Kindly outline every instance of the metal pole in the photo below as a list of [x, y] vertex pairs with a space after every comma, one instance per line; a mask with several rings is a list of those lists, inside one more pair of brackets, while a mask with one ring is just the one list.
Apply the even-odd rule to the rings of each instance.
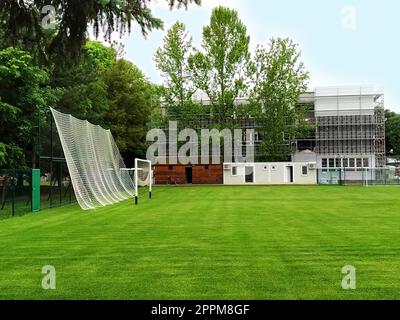
[[365, 172], [365, 186], [368, 187], [368, 169], [366, 168], [364, 172]]
[[36, 134], [33, 134], [33, 138], [32, 139], [33, 143], [32, 148], [33, 152], [32, 163], [32, 167], [33, 169], [37, 168], [39, 162], [38, 157], [39, 159], [39, 150], [38, 146], [39, 142], [39, 129], [40, 115], [39, 108], [35, 108], [37, 109], [37, 120], [36, 126], [31, 127], [34, 129], [36, 129]]
[[33, 192], [35, 185], [34, 187], [33, 174], [33, 169], [31, 169], [30, 172], [30, 179], [29, 177], [31, 187], [30, 202], [31, 211], [30, 209], [31, 213], [33, 210], [33, 203], [34, 201]]
[[71, 180], [70, 180], [68, 185], [69, 191], [69, 203], [72, 203], [72, 193]]
[[14, 218], [15, 214], [15, 179], [16, 173], [14, 169], [13, 173], [12, 182], [12, 215]]
[[40, 169], [41, 159], [40, 160], [41, 146], [41, 142], [40, 138], [41, 134], [41, 130], [40, 123], [41, 123], [40, 118], [40, 112], [38, 108], [38, 121], [37, 125], [38, 129], [37, 129], [38, 131], [37, 146], [37, 154], [38, 160], [37, 158], [38, 165], [38, 169]]
[[138, 168], [137, 164], [138, 162], [136, 158], [135, 161], [135, 169], [134, 173], [135, 195], [135, 205], [139, 204], [138, 203], [138, 173], [137, 175]]
[[149, 197], [151, 200], [152, 196], [152, 181], [153, 173], [151, 163], [149, 163], [150, 165], [150, 170], [149, 185]]
[[59, 194], [60, 206], [62, 205], [62, 176], [61, 163], [59, 162], [57, 163], [58, 171], [57, 169], [58, 173], [58, 178], [57, 176], [59, 190]]

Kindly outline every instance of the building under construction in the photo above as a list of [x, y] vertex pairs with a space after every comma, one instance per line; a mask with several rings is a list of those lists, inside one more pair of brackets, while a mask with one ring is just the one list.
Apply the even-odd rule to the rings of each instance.
[[[284, 148], [289, 147], [292, 152], [291, 162], [309, 163], [312, 168], [318, 169], [322, 172], [338, 172], [346, 175], [345, 180], [356, 181], [362, 180], [363, 172], [367, 169], [373, 170], [385, 167], [386, 163], [385, 150], [385, 131], [384, 98], [383, 90], [372, 87], [319, 87], [312, 91], [301, 94], [297, 107], [305, 107], [309, 110], [305, 120], [311, 129], [308, 136], [296, 137], [286, 137]], [[204, 183], [217, 183], [222, 181], [222, 159], [219, 167], [213, 167], [212, 174], [207, 164], [199, 173], [196, 178], [196, 164], [183, 165], [177, 164], [159, 165], [156, 171], [156, 181], [167, 183], [189, 183], [200, 180]], [[245, 155], [247, 145], [255, 146], [255, 158], [262, 163], [264, 155], [259, 147], [262, 142], [258, 133], [260, 129], [256, 119], [250, 117], [239, 121], [236, 126], [244, 130], [253, 129], [255, 134], [251, 137], [251, 141], [243, 139], [242, 154]], [[192, 128], [197, 129], [212, 127], [212, 121], [209, 115], [196, 118], [185, 124]], [[204, 96], [196, 99], [204, 105], [209, 105], [210, 101]], [[248, 103], [248, 98], [240, 98], [236, 102], [237, 106]], [[219, 181], [214, 181], [217, 175]], [[220, 155], [224, 154], [222, 149]]]
[[301, 96], [300, 103], [310, 105], [309, 123], [315, 125], [315, 132], [314, 136], [294, 139], [295, 151], [293, 157], [295, 161], [314, 160], [319, 168], [340, 168], [357, 171], [366, 168], [377, 168], [384, 167], [386, 163], [385, 154], [385, 128], [384, 105], [384, 95], [382, 90], [378, 90], [372, 87], [322, 87]]

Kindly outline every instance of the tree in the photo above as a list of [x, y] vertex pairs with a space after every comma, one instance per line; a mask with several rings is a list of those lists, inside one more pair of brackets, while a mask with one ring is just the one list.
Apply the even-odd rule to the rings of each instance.
[[[0, 21], [3, 21], [6, 35], [10, 45], [17, 45], [22, 40], [27, 49], [33, 43], [46, 46], [45, 51], [55, 54], [60, 57], [76, 57], [85, 43], [89, 26], [93, 26], [94, 34], [98, 37], [100, 30], [105, 30], [107, 39], [111, 40], [111, 34], [116, 31], [122, 34], [130, 32], [133, 22], [140, 26], [143, 36], [154, 29], [159, 29], [163, 27], [163, 22], [158, 18], [154, 17], [149, 7], [153, 0], [87, 0], [83, 1], [69, 0], [2, 0], [0, 4]], [[56, 10], [56, 33], [49, 44], [43, 41], [46, 32], [42, 27], [42, 21], [47, 16], [42, 14], [42, 10], [51, 6]], [[167, 0], [171, 9], [176, 6], [186, 8], [191, 2], [200, 5], [201, 0]]]
[[143, 73], [132, 63], [124, 59], [120, 59], [105, 73], [105, 81], [107, 88], [107, 95], [110, 102], [110, 106], [105, 116], [105, 124], [111, 131], [121, 152], [127, 160], [145, 156], [147, 147], [146, 142], [147, 125], [150, 120], [149, 118], [153, 108], [158, 102], [155, 98], [155, 88], [145, 77]]
[[190, 64], [193, 71], [195, 84], [200, 89], [206, 92], [211, 102], [213, 116], [216, 123], [221, 126], [231, 126], [235, 110], [235, 101], [237, 97], [245, 92], [248, 87], [248, 74], [250, 61], [249, 44], [250, 39], [245, 26], [239, 18], [236, 11], [228, 8], [218, 7], [213, 10], [211, 17], [210, 24], [203, 29], [203, 42], [202, 44], [203, 52], [198, 52], [191, 56], [190, 60]]
[[386, 150], [389, 155], [393, 155], [396, 156], [400, 155], [400, 114], [398, 114], [389, 110], [385, 111], [386, 120], [385, 124], [386, 130]]
[[279, 161], [286, 160], [291, 152], [287, 145], [291, 137], [295, 136], [305, 126], [303, 109], [295, 108], [300, 95], [306, 91], [309, 74], [305, 69], [303, 64], [300, 60], [301, 54], [297, 49], [297, 45], [293, 43], [291, 39], [282, 39], [278, 38], [270, 41], [268, 48], [261, 46], [257, 46], [254, 62], [255, 69], [253, 81], [254, 85], [251, 96], [252, 103], [255, 107], [259, 134], [261, 135], [262, 141], [260, 148], [266, 161]]
[[112, 47], [108, 47], [96, 41], [88, 41], [84, 47], [83, 52], [76, 64], [55, 68], [53, 73], [51, 82], [53, 87], [59, 87], [64, 88], [64, 93], [58, 104], [58, 109], [63, 112], [72, 114], [77, 117], [81, 118], [100, 125], [104, 124], [104, 115], [107, 111], [110, 103], [108, 99], [107, 86], [104, 79], [104, 73], [116, 63], [116, 52]]
[[175, 118], [179, 115], [179, 120], [185, 122], [185, 118], [193, 118], [198, 108], [191, 98], [197, 89], [193, 81], [193, 75], [192, 70], [189, 66], [189, 57], [195, 52], [192, 43], [192, 39], [188, 33], [183, 23], [177, 22], [169, 29], [165, 38], [163, 46], [156, 51], [155, 58], [156, 66], [160, 71], [164, 82], [163, 93], [164, 105], [170, 118]]
[[35, 135], [35, 131], [34, 127], [37, 122], [37, 117], [54, 97], [48, 87], [48, 76], [47, 72], [34, 65], [31, 57], [28, 53], [12, 47], [0, 51], [0, 162], [0, 166], [11, 168], [23, 168], [26, 164], [26, 156], [31, 157], [33, 164], [36, 161], [32, 146], [32, 140]]

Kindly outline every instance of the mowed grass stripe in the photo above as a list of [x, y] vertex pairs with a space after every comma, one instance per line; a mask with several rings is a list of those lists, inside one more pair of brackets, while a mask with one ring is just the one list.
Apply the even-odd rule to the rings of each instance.
[[[76, 205], [46, 210], [36, 214], [0, 221], [0, 298], [49, 299], [296, 299], [400, 299], [400, 241], [399, 188], [387, 187], [253, 187], [218, 187], [156, 187], [151, 201], [143, 193], [136, 208], [131, 200], [93, 211], [83, 211]], [[341, 289], [341, 268], [349, 263], [357, 268], [357, 290], [349, 292]], [[49, 291], [41, 289], [41, 267], [50, 264], [57, 269], [57, 289]]]

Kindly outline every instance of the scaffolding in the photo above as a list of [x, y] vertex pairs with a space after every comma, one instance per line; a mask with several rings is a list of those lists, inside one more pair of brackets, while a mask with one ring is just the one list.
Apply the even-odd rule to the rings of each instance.
[[[338, 87], [335, 95], [332, 87], [330, 92], [316, 92], [316, 104], [320, 98], [320, 108], [316, 107], [316, 146], [314, 151], [319, 155], [325, 155], [330, 157], [341, 158], [350, 155], [359, 155], [363, 156], [368, 155], [375, 157], [375, 167], [384, 167], [386, 163], [385, 152], [385, 127], [384, 104], [383, 94], [378, 91], [366, 88], [351, 89], [347, 88], [345, 92]], [[349, 106], [353, 107], [359, 103], [359, 108], [349, 108]]]

